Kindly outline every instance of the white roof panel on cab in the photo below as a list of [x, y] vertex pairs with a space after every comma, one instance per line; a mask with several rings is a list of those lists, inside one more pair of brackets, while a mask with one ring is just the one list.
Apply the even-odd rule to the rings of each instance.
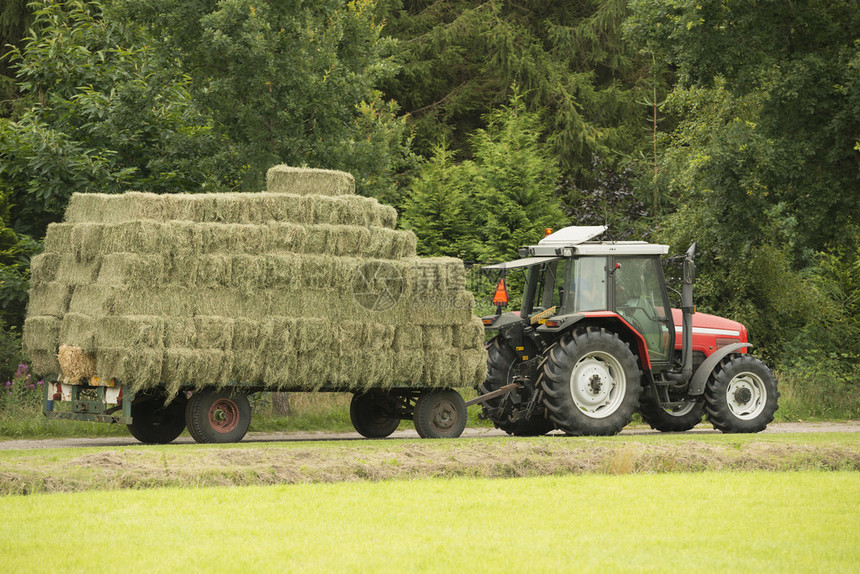
[[651, 244], [644, 242], [607, 242], [605, 243], [593, 243], [577, 245], [573, 248], [577, 255], [664, 255], [668, 253], [669, 249], [669, 245]]
[[606, 226], [568, 226], [548, 235], [539, 241], [537, 245], [558, 247], [567, 246], [571, 246], [583, 243], [605, 232], [607, 228]]
[[652, 244], [642, 241], [622, 241], [588, 242], [606, 231], [607, 226], [569, 226], [549, 235], [539, 241], [537, 245], [526, 248], [529, 256], [571, 256], [575, 255], [590, 256], [613, 255], [664, 255], [668, 253], [669, 245]]

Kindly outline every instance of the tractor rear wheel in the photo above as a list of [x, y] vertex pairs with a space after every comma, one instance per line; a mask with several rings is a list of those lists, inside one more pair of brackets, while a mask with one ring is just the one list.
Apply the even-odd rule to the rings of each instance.
[[131, 406], [132, 423], [128, 424], [127, 427], [133, 437], [143, 443], [152, 444], [167, 444], [176, 439], [186, 427], [185, 412], [187, 399], [184, 392], [179, 393], [169, 404], [165, 405], [165, 396], [161, 393], [145, 392], [136, 396]]
[[778, 406], [777, 402], [779, 395], [776, 380], [770, 370], [763, 362], [748, 354], [736, 355], [725, 358], [711, 373], [705, 389], [705, 410], [709, 421], [715, 429], [728, 433], [750, 433], [763, 431], [773, 419]]
[[356, 431], [366, 438], [385, 438], [392, 434], [399, 426], [400, 418], [391, 416], [393, 405], [387, 393], [380, 390], [371, 390], [365, 393], [357, 393], [353, 395], [350, 405], [350, 419]]
[[226, 391], [217, 391], [204, 389], [193, 393], [188, 402], [185, 413], [188, 431], [197, 443], [230, 443], [240, 441], [245, 435], [250, 425], [251, 415], [251, 409], [247, 396]]
[[[494, 337], [487, 348], [487, 373], [485, 381], [478, 389], [479, 395], [487, 394], [511, 383], [516, 365], [522, 362], [520, 356], [500, 337]], [[482, 406], [483, 413], [498, 428], [515, 436], [537, 436], [545, 434], [554, 428], [553, 424], [542, 416], [534, 416], [528, 420], [522, 420], [514, 422], [503, 420], [493, 414], [502, 401], [502, 397], [487, 400]]]
[[589, 327], [563, 336], [560, 342], [549, 349], [544, 365], [541, 380], [545, 394], [544, 399], [549, 418], [562, 430], [571, 435], [614, 435], [621, 431], [631, 420], [638, 407], [642, 387], [640, 383], [641, 373], [635, 358], [628, 345], [615, 334], [595, 327]]
[[693, 400], [687, 397], [673, 397], [670, 390], [668, 398], [674, 402], [681, 402], [681, 406], [668, 409], [661, 405], [653, 386], [648, 386], [643, 392], [640, 402], [639, 411], [642, 419], [654, 429], [663, 432], [682, 432], [691, 429], [701, 422], [704, 414], [704, 399]]
[[460, 394], [452, 389], [427, 392], [421, 395], [416, 402], [414, 410], [414, 420], [415, 428], [421, 438], [456, 438], [460, 436], [465, 428], [467, 415], [465, 402]]

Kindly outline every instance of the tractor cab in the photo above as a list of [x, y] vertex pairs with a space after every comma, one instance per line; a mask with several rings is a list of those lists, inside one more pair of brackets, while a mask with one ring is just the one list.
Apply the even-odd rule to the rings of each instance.
[[[660, 257], [668, 253], [668, 246], [638, 241], [615, 242], [593, 241], [606, 227], [568, 227], [544, 237], [537, 245], [521, 248], [518, 260], [486, 266], [482, 270], [500, 274], [494, 300], [498, 313], [482, 318], [485, 329], [499, 331], [488, 347], [488, 376], [478, 393], [494, 395], [484, 402], [483, 415], [512, 434], [540, 434], [557, 427], [571, 434], [616, 434], [638, 408], [646, 420], [661, 430], [686, 430], [701, 421], [704, 408], [703, 396], [708, 378], [721, 360], [734, 354], [743, 355], [748, 345], [743, 325], [702, 313], [694, 329], [692, 295], [695, 243], [686, 254], [680, 309], [671, 309]], [[754, 413], [755, 424], [718, 423], [727, 431], [758, 428], [775, 404], [775, 381], [766, 366], [758, 376], [755, 393], [738, 393], [734, 412], [745, 416]], [[510, 280], [523, 287], [520, 311], [504, 312], [508, 297], [507, 286]], [[716, 335], [734, 333], [736, 337], [718, 346]], [[693, 335], [696, 330], [696, 371], [694, 376]]]

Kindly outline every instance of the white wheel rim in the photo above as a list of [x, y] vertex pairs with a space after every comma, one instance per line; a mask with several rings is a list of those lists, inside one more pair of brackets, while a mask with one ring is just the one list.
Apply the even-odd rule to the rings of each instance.
[[626, 392], [626, 377], [619, 361], [612, 355], [602, 352], [592, 352], [583, 356], [576, 364], [572, 370], [570, 380], [570, 387], [572, 399], [579, 410], [591, 418], [604, 418], [613, 414], [621, 404]]
[[742, 420], [754, 419], [761, 414], [765, 407], [767, 396], [767, 391], [764, 383], [758, 375], [748, 372], [738, 373], [729, 383], [726, 395], [728, 407], [735, 417]]
[[679, 407], [675, 408], [664, 408], [663, 410], [670, 415], [680, 417], [685, 415], [692, 411], [696, 405], [696, 401], [692, 400], [685, 400], [683, 404]]

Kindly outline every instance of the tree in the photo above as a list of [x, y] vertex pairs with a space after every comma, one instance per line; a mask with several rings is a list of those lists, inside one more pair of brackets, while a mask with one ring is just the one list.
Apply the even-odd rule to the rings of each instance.
[[478, 170], [474, 163], [468, 161], [460, 163], [455, 161], [455, 153], [449, 149], [445, 141], [435, 147], [431, 158], [419, 165], [416, 176], [412, 181], [405, 199], [401, 223], [405, 228], [414, 230], [419, 237], [418, 255], [462, 257], [471, 252], [469, 238], [473, 236], [475, 227], [469, 216], [471, 212], [469, 205], [473, 187]]
[[[699, 120], [710, 124], [711, 142], [699, 139], [696, 152], [702, 158], [693, 168], [714, 175], [712, 181], [699, 180], [697, 187], [710, 187], [727, 206], [754, 200], [789, 228], [795, 248], [791, 255], [797, 264], [810, 263], [810, 254], [836, 242], [850, 240], [860, 213], [860, 196], [856, 192], [860, 180], [858, 138], [860, 131], [860, 46], [855, 38], [860, 21], [860, 5], [857, 1], [811, 0], [802, 3], [677, 0], [654, 2], [639, 0], [632, 2], [633, 15], [628, 25], [630, 35], [676, 66], [681, 83], [676, 99], [686, 111], [702, 116], [711, 101], [721, 100], [724, 114]], [[686, 144], [678, 140], [677, 151]], [[685, 127], [678, 132], [683, 140]], [[759, 238], [763, 227], [756, 226]]]
[[523, 96], [514, 85], [509, 104], [491, 112], [484, 118], [488, 128], [477, 130], [472, 140], [475, 162], [479, 173], [474, 186], [474, 207], [470, 219], [480, 229], [472, 248], [476, 260], [485, 262], [516, 257], [518, 247], [538, 242], [546, 228], [554, 228], [566, 220], [555, 192], [560, 173], [557, 159], [549, 145], [541, 141], [541, 124], [537, 114], [526, 111]]
[[386, 101], [375, 86], [397, 70], [389, 55], [392, 43], [381, 35], [381, 25], [375, 20], [372, 1], [345, 2], [339, 0], [264, 2], [248, 0], [173, 0], [154, 2], [147, 0], [117, 0], [113, 14], [125, 21], [141, 23], [157, 42], [159, 55], [164, 65], [179, 65], [189, 78], [189, 92], [194, 102], [213, 117], [215, 128], [227, 136], [244, 166], [241, 187], [247, 190], [262, 189], [264, 170], [277, 163], [348, 170], [355, 175], [359, 191], [386, 199], [394, 197], [395, 174], [402, 164], [410, 162], [408, 133], [394, 101]]
[[471, 134], [484, 127], [485, 111], [505, 104], [511, 95], [510, 86], [515, 83], [523, 89], [522, 105], [539, 115], [541, 126], [566, 178], [579, 188], [588, 188], [593, 182], [591, 168], [593, 156], [600, 156], [608, 167], [616, 167], [647, 142], [643, 128], [647, 110], [638, 103], [651, 80], [646, 75], [651, 59], [639, 54], [621, 35], [621, 26], [628, 13], [626, 0], [590, 0], [575, 3], [526, 0], [518, 3], [497, 1], [381, 0], [378, 9], [387, 21], [385, 31], [399, 40], [395, 53], [403, 66], [396, 76], [384, 83], [384, 92], [401, 103], [416, 131], [416, 151], [427, 156], [443, 138], [463, 157], [469, 159]]
[[196, 109], [188, 94], [188, 79], [176, 70], [158, 65], [136, 27], [104, 19], [100, 3], [74, 0], [34, 4], [35, 34], [25, 39], [23, 49], [13, 48], [10, 58], [17, 76], [21, 112], [17, 116], [0, 121], [0, 187], [9, 191], [13, 208], [10, 224], [16, 232], [41, 238], [48, 223], [59, 220], [72, 192], [114, 193], [132, 189], [143, 191], [199, 191], [208, 187], [219, 189], [229, 188], [228, 173], [214, 152], [224, 148], [224, 140], [214, 131], [208, 118]]
[[10, 68], [7, 56], [10, 46], [14, 47], [19, 45], [27, 30], [32, 24], [33, 16], [27, 0], [6, 0], [0, 8], [0, 118], [9, 115], [12, 110], [11, 102], [15, 99], [16, 93], [14, 73]]
[[432, 158], [421, 165], [408, 193], [404, 215], [404, 224], [416, 232], [424, 255], [455, 255], [468, 261], [489, 262], [516, 257], [518, 247], [539, 241], [545, 228], [554, 227], [566, 220], [555, 192], [559, 174], [558, 163], [547, 144], [541, 140], [541, 125], [537, 114], [526, 111], [523, 96], [515, 85], [509, 103], [487, 114], [484, 119], [488, 128], [477, 130], [471, 140], [473, 159], [455, 163], [453, 153], [444, 145], [438, 146]]

